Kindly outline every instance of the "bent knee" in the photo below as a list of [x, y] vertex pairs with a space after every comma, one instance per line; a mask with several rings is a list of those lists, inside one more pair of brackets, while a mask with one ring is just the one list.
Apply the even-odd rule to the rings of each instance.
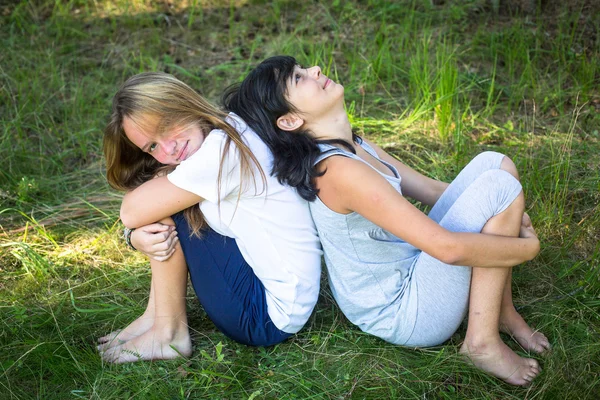
[[164, 218], [159, 221], [158, 222], [164, 225], [176, 226], [175, 225], [175, 223], [172, 217], [167, 217], [165, 218]]
[[503, 160], [507, 158], [504, 154], [498, 152], [492, 151], [485, 151], [475, 156], [469, 163], [466, 168], [474, 169], [482, 173], [489, 170], [495, 170], [500, 169], [502, 164]]
[[472, 161], [478, 162], [489, 163], [496, 163], [497, 166], [498, 160], [501, 160], [503, 157], [506, 158], [505, 154], [494, 151], [485, 151], [478, 154], [474, 157]]
[[512, 160], [512, 159], [507, 156], [504, 156], [500, 168], [508, 172], [512, 175], [518, 180], [520, 179], [518, 171], [516, 166]]
[[490, 204], [494, 204], [500, 208], [499, 213], [509, 206], [514, 203], [513, 208], [521, 207], [524, 209], [525, 205], [525, 201], [521, 183], [509, 172], [502, 169], [490, 170], [485, 172], [474, 182], [473, 187], [481, 195], [487, 197]]

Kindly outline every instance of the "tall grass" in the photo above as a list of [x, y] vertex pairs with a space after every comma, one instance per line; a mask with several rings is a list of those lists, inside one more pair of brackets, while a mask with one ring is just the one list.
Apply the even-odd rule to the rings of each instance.
[[[600, 144], [599, 42], [592, 37], [599, 23], [592, 1], [540, 8], [535, 16], [507, 15], [501, 3], [481, 0], [448, 1], [438, 7], [430, 0], [301, 2], [252, 0], [158, 2], [153, 0], [71, 1], [38, 0], [0, 4], [0, 161], [0, 377], [0, 399], [17, 399], [314, 398], [541, 398], [600, 398], [600, 301]], [[325, 74], [344, 84], [347, 108], [355, 128], [407, 164], [435, 178], [450, 181], [469, 159], [485, 148], [504, 152], [514, 159], [521, 172], [527, 206], [542, 243], [542, 252], [535, 260], [514, 270], [515, 303], [526, 319], [549, 336], [555, 349], [540, 359], [544, 370], [529, 389], [513, 388], [472, 368], [458, 357], [457, 349], [465, 331], [461, 328], [446, 345], [420, 350], [395, 347], [358, 331], [338, 311], [324, 278], [319, 303], [307, 326], [291, 340], [271, 348], [250, 348], [234, 343], [219, 333], [190, 294], [189, 310], [195, 354], [189, 359], [118, 366], [102, 364], [95, 350], [95, 338], [124, 325], [144, 311], [150, 276], [145, 258], [126, 249], [118, 236], [120, 195], [110, 190], [103, 177], [101, 138], [113, 92], [126, 77], [141, 71], [166, 71], [176, 75], [216, 103], [224, 87], [242, 78], [258, 61], [273, 54], [292, 54], [304, 65], [320, 64]]]

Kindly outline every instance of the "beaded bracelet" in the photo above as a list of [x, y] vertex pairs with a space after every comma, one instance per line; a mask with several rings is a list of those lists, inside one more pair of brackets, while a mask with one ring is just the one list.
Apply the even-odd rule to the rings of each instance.
[[134, 250], [138, 250], [132, 245], [131, 240], [131, 235], [135, 228], [132, 229], [125, 227], [123, 231], [123, 238], [124, 238], [127, 245], [129, 247]]

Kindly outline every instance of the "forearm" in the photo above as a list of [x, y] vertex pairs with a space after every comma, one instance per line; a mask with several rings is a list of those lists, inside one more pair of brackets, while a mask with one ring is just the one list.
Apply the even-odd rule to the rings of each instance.
[[160, 177], [147, 182], [125, 195], [122, 202], [120, 214], [123, 224], [130, 228], [137, 228], [141, 226], [153, 223], [176, 213], [202, 201], [202, 198], [192, 193], [179, 188], [170, 183], [166, 177]]
[[[133, 191], [125, 195], [121, 204], [120, 215], [123, 224], [129, 228], [137, 228], [157, 222], [174, 214], [179, 211], [179, 206], [174, 209], [168, 206], [173, 203], [163, 202], [160, 198], [148, 199], [138, 195]], [[180, 207], [183, 209], [183, 205]]]
[[157, 222], [167, 216], [160, 213], [160, 207], [156, 207], [155, 209], [150, 209], [148, 204], [146, 204], [140, 197], [136, 195], [135, 190], [125, 195], [122, 202], [120, 212], [120, 217], [124, 225], [131, 229], [137, 228]]
[[540, 247], [538, 238], [523, 238], [500, 236], [487, 234], [471, 233], [453, 233], [457, 244], [453, 253], [454, 257], [449, 260], [449, 263], [455, 265], [463, 265], [475, 267], [512, 267], [532, 259], [539, 253]]
[[431, 189], [427, 196], [422, 203], [431, 207], [435, 205], [441, 196], [450, 184], [441, 181], [433, 180], [435, 182], [431, 185]]

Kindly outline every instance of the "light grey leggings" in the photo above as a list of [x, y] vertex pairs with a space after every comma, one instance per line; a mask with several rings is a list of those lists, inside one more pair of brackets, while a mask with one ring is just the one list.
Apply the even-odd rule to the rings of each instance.
[[[489, 219], [505, 210], [516, 198], [523, 189], [518, 180], [509, 173], [499, 168], [504, 155], [494, 152], [484, 152], [475, 157], [460, 173], [443, 194], [429, 213], [429, 217], [448, 230], [456, 232], [480, 232]], [[415, 325], [407, 341], [401, 344], [420, 347], [437, 345], [447, 340], [457, 330], [467, 311], [470, 285], [471, 271], [470, 267], [448, 265], [422, 252], [412, 270], [409, 296], [416, 296], [417, 312]]]

